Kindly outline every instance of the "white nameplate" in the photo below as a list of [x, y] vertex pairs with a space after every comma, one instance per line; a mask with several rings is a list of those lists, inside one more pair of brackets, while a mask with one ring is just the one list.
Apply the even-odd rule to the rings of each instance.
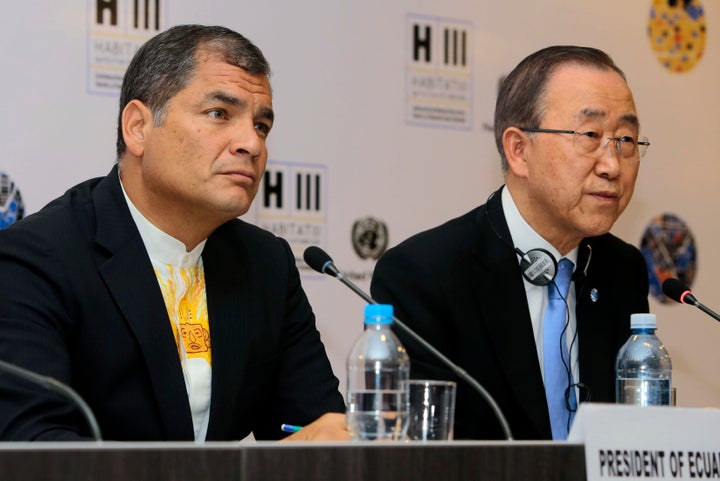
[[568, 442], [583, 443], [585, 447], [587, 481], [612, 480], [644, 480], [648, 479], [669, 480], [691, 480], [720, 479], [720, 409], [713, 409], [666, 407], [641, 407], [611, 404], [586, 403], [580, 405], [568, 438]]

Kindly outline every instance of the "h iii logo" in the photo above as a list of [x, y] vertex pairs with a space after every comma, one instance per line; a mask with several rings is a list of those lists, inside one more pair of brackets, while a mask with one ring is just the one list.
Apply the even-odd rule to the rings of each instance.
[[112, 27], [124, 26], [128, 29], [145, 31], [152, 30], [156, 32], [160, 32], [160, 24], [161, 0], [134, 0], [131, 2], [122, 2], [125, 8], [121, 10], [118, 4], [120, 0], [95, 0], [95, 22], [97, 26]]
[[164, 22], [161, 15], [166, 15], [165, 0], [91, 0], [88, 4], [88, 43], [87, 77], [89, 93], [117, 95], [120, 90], [125, 69], [140, 46], [147, 40], [162, 30]]
[[326, 167], [321, 165], [302, 164], [274, 161], [269, 161], [262, 182], [256, 203], [258, 207], [258, 224], [263, 228], [272, 232], [288, 241], [299, 260], [307, 245], [323, 245], [325, 236], [325, 204], [324, 200]]
[[408, 15], [406, 22], [407, 55], [406, 70], [406, 122], [417, 125], [469, 129], [471, 125], [472, 102], [471, 55], [472, 24], [468, 21], [436, 18], [417, 15]]
[[432, 22], [415, 20], [412, 24], [411, 33], [411, 51], [413, 63], [434, 65], [437, 61], [438, 66], [466, 67], [468, 62], [467, 58], [468, 50], [468, 30], [466, 26], [460, 26], [445, 22]]
[[263, 210], [288, 213], [321, 214], [324, 209], [322, 198], [322, 180], [323, 170], [310, 167], [292, 167], [288, 165], [269, 165], [263, 178], [261, 191], [262, 205]]

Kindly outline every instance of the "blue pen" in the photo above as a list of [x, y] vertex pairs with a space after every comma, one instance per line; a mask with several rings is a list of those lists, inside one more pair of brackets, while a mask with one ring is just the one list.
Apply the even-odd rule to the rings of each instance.
[[300, 431], [302, 428], [302, 426], [299, 426], [287, 424], [281, 424], [281, 429], [283, 432], [294, 433]]

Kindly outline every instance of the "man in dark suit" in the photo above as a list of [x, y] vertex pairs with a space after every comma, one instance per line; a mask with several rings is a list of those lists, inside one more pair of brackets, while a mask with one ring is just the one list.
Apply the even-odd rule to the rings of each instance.
[[[121, 93], [117, 151], [118, 163], [105, 178], [90, 180], [70, 189], [65, 195], [0, 234], [0, 359], [70, 384], [93, 409], [105, 440], [237, 440], [251, 433], [258, 439], [280, 439], [282, 423], [305, 425], [295, 439], [347, 439], [343, 403], [287, 242], [236, 218], [248, 210], [260, 184], [267, 160], [266, 139], [274, 122], [268, 65], [260, 50], [242, 36], [224, 27], [185, 25], [171, 28], [150, 40], [136, 53], [126, 73]], [[0, 438], [8, 440], [86, 440], [90, 432], [73, 403], [34, 385], [5, 374], [0, 377]]]
[[[506, 417], [514, 439], [565, 439], [579, 401], [614, 402], [614, 362], [618, 350], [628, 337], [630, 313], [648, 311], [648, 274], [639, 250], [608, 233], [631, 199], [641, 157], [649, 144], [639, 133], [639, 123], [633, 99], [623, 73], [605, 53], [592, 48], [562, 46], [545, 48], [524, 59], [502, 83], [497, 100], [494, 129], [506, 185], [491, 196], [485, 204], [460, 217], [408, 239], [385, 254], [376, 265], [371, 288], [377, 301], [394, 304], [398, 316], [486, 387]], [[459, 379], [455, 437], [486, 439], [504, 438], [504, 431], [485, 400]], [[454, 378], [452, 373], [399, 330], [411, 358], [412, 378]], [[555, 317], [549, 306], [558, 300], [561, 323], [555, 335], [546, 336]], [[558, 285], [562, 268], [567, 272], [565, 294]]]

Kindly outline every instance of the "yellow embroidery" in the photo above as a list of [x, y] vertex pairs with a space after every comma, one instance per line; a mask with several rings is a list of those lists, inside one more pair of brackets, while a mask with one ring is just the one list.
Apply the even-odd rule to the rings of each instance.
[[[207, 308], [204, 271], [202, 263], [198, 266], [179, 268], [170, 265], [155, 267], [155, 271], [165, 302], [179, 355], [182, 356], [178, 339], [182, 338], [187, 358], [204, 358], [211, 366], [211, 348]], [[178, 336], [178, 325], [180, 329], [180, 336]]]

